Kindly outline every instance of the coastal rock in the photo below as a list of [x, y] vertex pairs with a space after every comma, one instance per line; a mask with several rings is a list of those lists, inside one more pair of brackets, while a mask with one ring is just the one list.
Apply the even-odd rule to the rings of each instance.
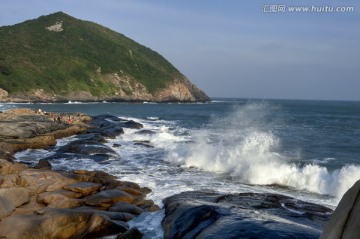
[[79, 210], [89, 212], [96, 213], [107, 217], [112, 220], [114, 220], [126, 222], [132, 220], [136, 215], [130, 213], [122, 212], [108, 211], [102, 210], [98, 210], [88, 206], [83, 206], [75, 209], [75, 210]]
[[30, 170], [25, 170], [19, 173], [20, 180], [19, 181], [19, 185], [27, 188], [39, 194], [40, 193], [47, 191], [49, 192], [54, 191], [61, 189], [66, 185], [71, 184], [76, 182], [76, 180], [58, 172], [46, 170], [42, 170], [28, 169]]
[[13, 119], [11, 122], [3, 121], [0, 122], [0, 137], [13, 138], [29, 138], [55, 131], [64, 129], [68, 127], [67, 125], [60, 123], [50, 121], [47, 116], [47, 122], [37, 118], [43, 118], [43, 116], [31, 116], [31, 118], [25, 119]]
[[99, 133], [89, 133], [87, 132], [86, 134], [82, 134], [77, 136], [77, 139], [82, 140], [83, 140], [83, 142], [91, 141], [89, 142], [91, 142], [106, 143], [107, 141], [104, 136], [103, 136]]
[[[52, 121], [51, 116], [26, 109], [17, 109], [4, 113], [0, 113], [0, 123], [7, 122], [18, 124], [19, 130], [9, 136], [3, 133], [0, 138], [0, 238], [98, 238], [106, 235], [122, 233], [128, 231], [128, 226], [125, 222], [131, 220], [145, 210], [149, 211], [158, 208], [153, 201], [143, 199], [151, 190], [147, 188], [141, 188], [138, 184], [124, 181], [118, 181], [113, 175], [100, 171], [77, 170], [73, 172], [59, 171], [52, 171], [50, 161], [57, 158], [91, 158], [99, 163], [105, 161], [116, 152], [103, 144], [107, 140], [101, 135], [101, 131], [77, 136], [78, 140], [73, 141], [62, 147], [47, 159], [40, 159], [35, 168], [30, 168], [24, 164], [6, 161], [2, 156], [11, 157], [13, 153], [23, 149], [48, 147], [55, 144], [55, 139], [83, 132], [90, 127], [83, 125], [70, 125]], [[116, 117], [113, 122], [119, 126], [124, 125], [128, 127], [141, 127], [135, 122], [128, 121], [124, 122]], [[124, 237], [141, 237], [141, 233], [135, 230], [130, 230]], [[21, 129], [25, 121], [29, 131]], [[50, 123], [50, 129], [44, 130], [44, 126]], [[108, 119], [103, 119], [107, 126]], [[141, 208], [136, 205], [142, 204]], [[110, 207], [113, 210], [107, 211]]]
[[123, 128], [127, 128], [138, 129], [143, 128], [143, 124], [130, 120], [121, 119], [115, 116], [107, 114], [103, 114], [105, 115], [98, 115], [93, 117], [93, 119], [90, 124], [95, 128], [88, 130], [88, 133], [98, 133], [106, 137], [113, 138], [124, 133]]
[[16, 207], [18, 207], [23, 204], [28, 202], [29, 200], [29, 190], [24, 188], [8, 188], [4, 189], [0, 189], [0, 220], [4, 218], [14, 211]]
[[119, 212], [132, 213], [130, 214], [140, 215], [143, 211], [144, 210], [134, 205], [127, 203], [123, 202], [119, 202], [114, 204], [109, 208], [109, 211]]
[[12, 109], [0, 114], [0, 154], [1, 158], [11, 161], [13, 160], [12, 154], [19, 151], [27, 149], [47, 148], [56, 144], [56, 139], [59, 138], [84, 132], [88, 127], [80, 120], [77, 125], [70, 125], [61, 121], [54, 122], [54, 114], [45, 113], [41, 110], [37, 111], [29, 109]]
[[[70, 209], [47, 209], [36, 215], [19, 215], [5, 219], [0, 222], [0, 238], [16, 239], [20, 238], [35, 239], [62, 238], [95, 238], [98, 236], [104, 236], [124, 232], [128, 230], [128, 227], [125, 223], [111, 220], [107, 217], [96, 213]], [[14, 225], [16, 225], [16, 230], [14, 230]]]
[[0, 188], [12, 188], [17, 186], [17, 183], [19, 179], [18, 175], [14, 174], [8, 174], [6, 175], [0, 175]]
[[143, 135], [152, 135], [156, 134], [156, 132], [151, 130], [143, 129], [144, 130], [137, 131], [136, 134]]
[[69, 143], [67, 145], [60, 147], [57, 151], [57, 152], [62, 153], [72, 153], [89, 155], [94, 154], [116, 154], [116, 152], [110, 148], [104, 145], [93, 140], [84, 140], [80, 139]]
[[48, 170], [52, 169], [52, 166], [48, 160], [44, 159], [40, 159], [36, 165], [33, 167], [36, 169], [50, 169]]
[[326, 221], [328, 220], [331, 210], [325, 207], [305, 202], [286, 196], [274, 194], [264, 194], [246, 193], [223, 195], [218, 193], [202, 192], [185, 192], [170, 197], [164, 200], [165, 214], [162, 224], [164, 231], [164, 238], [221, 238], [295, 238], [318, 238]]
[[105, 190], [93, 195], [86, 199], [86, 204], [93, 206], [105, 207], [109, 207], [113, 204], [117, 202], [124, 202], [131, 203], [134, 201], [134, 197], [131, 195], [125, 192], [118, 189], [113, 189], [111, 190]]
[[331, 217], [329, 221], [325, 227], [320, 239], [351, 239], [360, 238], [360, 179], [345, 193]]
[[67, 190], [74, 192], [79, 193], [84, 196], [89, 195], [99, 190], [101, 186], [101, 184], [89, 182], [79, 182], [77, 183], [72, 184], [68, 185], [66, 185], [63, 187], [66, 191]]
[[150, 142], [151, 141], [134, 141], [134, 145], [142, 146], [148, 148], [154, 148], [153, 144], [152, 146]]
[[38, 195], [37, 200], [38, 203], [43, 204], [50, 208], [70, 208], [77, 207], [81, 206], [82, 200], [72, 199], [74, 198], [69, 198], [60, 193], [56, 192], [46, 192]]
[[135, 129], [139, 129], [143, 128], [143, 125], [140, 123], [136, 122], [132, 120], [128, 120], [130, 121], [126, 121], [122, 124], [125, 125], [122, 127]]
[[28, 169], [28, 168], [26, 165], [17, 163], [10, 162], [6, 160], [2, 159], [0, 159], [0, 175], [18, 174], [22, 171]]
[[56, 145], [56, 141], [53, 136], [49, 136], [41, 135], [43, 136], [38, 136], [30, 138], [23, 138], [12, 140], [11, 139], [6, 141], [6, 143], [10, 152], [13, 153], [28, 149], [34, 149], [45, 148]]
[[49, 133], [46, 134], [48, 135], [52, 135], [56, 139], [67, 137], [79, 134], [85, 132], [89, 127], [85, 125], [70, 125], [72, 126], [67, 126], [67, 128], [59, 130], [56, 130]]
[[131, 229], [120, 235], [115, 238], [116, 239], [140, 239], [144, 236], [143, 235], [137, 228], [131, 228]]
[[88, 133], [97, 133], [105, 137], [111, 138], [115, 138], [115, 137], [124, 133], [123, 129], [118, 121], [118, 118], [114, 116], [110, 115], [99, 115], [92, 118], [94, 119], [89, 124], [94, 127], [93, 128], [88, 130]]

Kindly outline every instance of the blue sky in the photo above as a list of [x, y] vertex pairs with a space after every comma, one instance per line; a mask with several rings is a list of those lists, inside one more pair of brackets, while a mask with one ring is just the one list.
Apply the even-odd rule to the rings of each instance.
[[[360, 100], [360, 2], [348, 0], [303, 1], [291, 0], [258, 0], [224, 0], [153, 0], [149, 1], [123, 0], [1, 0], [0, 25], [10, 25], [58, 11], [63, 11], [77, 18], [93, 21], [122, 33], [138, 42], [151, 48], [164, 56], [194, 83], [213, 97], [312, 99]], [[263, 5], [280, 5], [290, 6], [354, 6], [354, 11], [350, 13], [296, 13], [287, 11], [283, 13], [262, 13]]]

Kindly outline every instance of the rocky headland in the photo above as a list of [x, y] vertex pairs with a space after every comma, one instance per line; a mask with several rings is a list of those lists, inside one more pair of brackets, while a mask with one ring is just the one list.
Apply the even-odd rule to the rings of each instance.
[[6, 26], [0, 27], [0, 102], [55, 102], [80, 101], [131, 101], [176, 102], [202, 102], [211, 100], [208, 96], [162, 56], [156, 52], [115, 31], [95, 23], [78, 19], [62, 12], [57, 12], [52, 14], [23, 22], [12, 26]]

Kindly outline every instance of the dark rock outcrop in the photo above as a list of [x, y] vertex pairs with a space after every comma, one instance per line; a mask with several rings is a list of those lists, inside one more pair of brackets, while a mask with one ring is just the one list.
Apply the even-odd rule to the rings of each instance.
[[40, 159], [36, 165], [33, 167], [36, 169], [50, 169], [48, 170], [52, 169], [52, 166], [48, 160], [44, 159]]
[[110, 138], [115, 138], [115, 137], [124, 133], [123, 128], [129, 128], [138, 129], [143, 128], [143, 125], [139, 123], [132, 120], [129, 120], [121, 119], [115, 116], [107, 114], [103, 114], [105, 115], [98, 115], [93, 117], [93, 119], [90, 123], [90, 125], [94, 127], [88, 131], [88, 133], [92, 133], [99, 134], [102, 136]]
[[331, 217], [329, 221], [326, 225], [320, 239], [360, 239], [360, 179], [345, 193], [337, 207]]
[[245, 193], [226, 195], [222, 195], [217, 193], [201, 192], [185, 192], [170, 197], [164, 200], [165, 210], [165, 217], [162, 222], [165, 234], [164, 239], [177, 238], [205, 238], [209, 239], [214, 238], [295, 238], [301, 239], [308, 238], [318, 238], [326, 221], [327, 221], [332, 210], [325, 207], [305, 202], [286, 196], [274, 194], [263, 194]]

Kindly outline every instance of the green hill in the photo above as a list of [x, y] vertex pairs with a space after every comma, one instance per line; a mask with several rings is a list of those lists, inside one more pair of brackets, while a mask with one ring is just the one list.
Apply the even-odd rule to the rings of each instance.
[[61, 12], [52, 14], [11, 26], [0, 27], [0, 88], [8, 92], [10, 98], [24, 100], [57, 101], [70, 99], [89, 100], [139, 100], [162, 101], [205, 101], [210, 99], [204, 93], [191, 83], [172, 65], [164, 58], [154, 51], [120, 34], [98, 24], [77, 19]]

